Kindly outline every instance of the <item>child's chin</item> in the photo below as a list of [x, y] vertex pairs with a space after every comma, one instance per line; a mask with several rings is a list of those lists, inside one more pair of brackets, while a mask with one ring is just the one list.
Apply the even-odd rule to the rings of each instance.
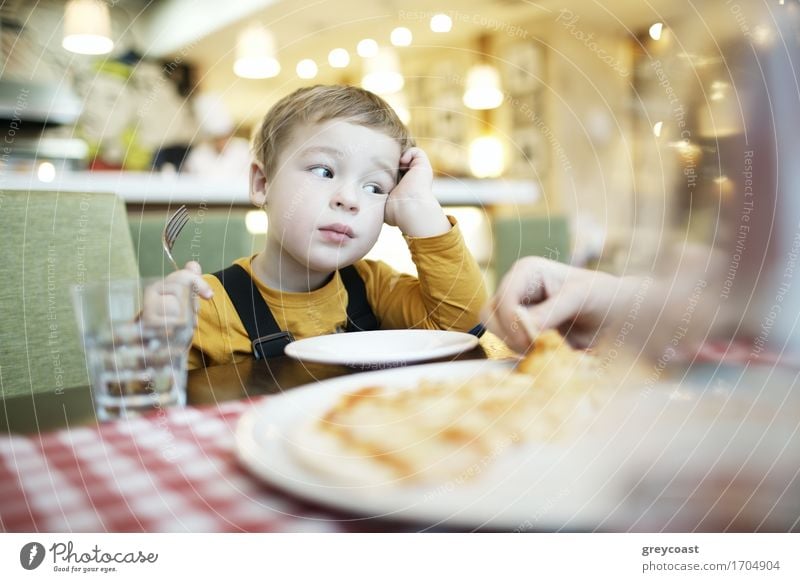
[[364, 244], [352, 244], [356, 242], [352, 240], [350, 244], [337, 247], [332, 246], [312, 248], [311, 252], [307, 253], [305, 257], [309, 270], [320, 272], [332, 272], [354, 264], [368, 253], [371, 247]]
[[309, 270], [317, 272], [332, 272], [349, 266], [356, 262], [357, 258], [354, 259], [350, 257], [339, 257], [335, 258], [331, 258], [309, 261], [308, 266]]

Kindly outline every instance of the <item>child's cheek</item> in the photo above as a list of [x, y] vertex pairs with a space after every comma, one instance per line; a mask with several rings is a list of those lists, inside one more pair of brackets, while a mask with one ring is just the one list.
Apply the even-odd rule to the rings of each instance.
[[385, 220], [385, 215], [388, 201], [388, 197], [384, 197], [380, 202], [376, 203], [375, 214], [375, 221], [379, 224], [378, 228], [381, 228]]
[[386, 204], [389, 196], [376, 196], [368, 199], [368, 200], [365, 204], [365, 209], [373, 213], [378, 214], [382, 216], [385, 210]]

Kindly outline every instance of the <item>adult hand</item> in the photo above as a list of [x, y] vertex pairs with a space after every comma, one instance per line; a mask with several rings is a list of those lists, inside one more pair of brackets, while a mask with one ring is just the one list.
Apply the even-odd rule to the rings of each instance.
[[592, 344], [604, 323], [613, 318], [615, 306], [625, 302], [629, 294], [631, 286], [629, 281], [604, 273], [581, 269], [539, 257], [526, 257], [517, 261], [503, 279], [484, 313], [484, 321], [488, 322], [490, 330], [501, 338], [513, 349], [520, 352], [526, 351], [538, 333], [547, 329], [558, 329], [575, 347], [586, 347]]

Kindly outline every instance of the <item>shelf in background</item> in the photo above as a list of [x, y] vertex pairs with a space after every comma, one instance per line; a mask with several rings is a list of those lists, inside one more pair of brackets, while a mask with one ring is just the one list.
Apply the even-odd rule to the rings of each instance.
[[[75, 172], [63, 174], [54, 181], [48, 183], [40, 181], [36, 175], [22, 174], [7, 174], [0, 178], [0, 189], [30, 191], [95, 192], [114, 192], [127, 202], [135, 204], [160, 204], [183, 203], [217, 205], [249, 205], [247, 177], [217, 180], [183, 175], [168, 175], [153, 173], [115, 172]], [[504, 204], [531, 204], [538, 201], [540, 194], [538, 183], [530, 180], [436, 178], [434, 182], [434, 192], [441, 204], [478, 206]]]

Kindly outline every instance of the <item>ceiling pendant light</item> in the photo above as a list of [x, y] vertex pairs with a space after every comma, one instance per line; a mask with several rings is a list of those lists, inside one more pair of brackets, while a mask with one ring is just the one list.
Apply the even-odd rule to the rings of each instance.
[[503, 93], [500, 87], [500, 79], [498, 71], [492, 65], [482, 64], [474, 66], [468, 71], [466, 85], [466, 89], [463, 98], [464, 103], [469, 109], [478, 110], [493, 109], [499, 107], [503, 101]]
[[113, 48], [114, 44], [111, 38], [111, 24], [108, 6], [100, 0], [69, 0], [65, 6], [64, 19], [64, 33], [62, 43], [63, 48], [74, 53], [89, 55], [98, 55], [110, 53]]
[[466, 85], [463, 101], [466, 107], [475, 110], [484, 110], [497, 108], [501, 105], [504, 99], [499, 73], [495, 67], [485, 62], [489, 53], [488, 48], [488, 37], [482, 36], [479, 40], [479, 46], [480, 62], [470, 68], [467, 74]]
[[275, 57], [276, 53], [274, 35], [262, 25], [254, 24], [243, 30], [237, 38], [236, 60], [234, 64], [234, 71], [237, 76], [250, 79], [260, 79], [276, 77], [280, 72], [281, 66]]
[[661, 39], [664, 27], [664, 24], [661, 22], [657, 22], [650, 26], [648, 30], [649, 34], [652, 39], [657, 41]]
[[500, 106], [505, 98], [501, 88], [499, 74], [495, 68], [486, 62], [489, 54], [489, 39], [486, 35], [479, 37], [479, 63], [473, 66], [468, 72], [463, 102], [469, 109], [480, 110], [481, 129], [478, 137], [470, 142], [469, 149], [469, 163], [470, 171], [476, 178], [493, 178], [502, 175], [505, 168], [505, 149], [503, 141], [497, 136], [492, 121], [492, 110]]

